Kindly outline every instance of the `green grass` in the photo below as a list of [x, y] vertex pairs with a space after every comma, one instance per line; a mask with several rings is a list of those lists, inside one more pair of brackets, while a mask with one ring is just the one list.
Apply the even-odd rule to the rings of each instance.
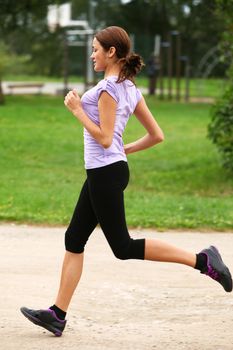
[[[151, 98], [147, 98], [148, 103], [164, 131], [166, 139], [162, 145], [128, 156], [131, 173], [130, 183], [125, 193], [126, 208], [128, 225], [132, 227], [153, 227], [159, 229], [175, 229], [179, 228], [229, 230], [233, 229], [233, 180], [221, 167], [217, 150], [206, 137], [210, 106], [201, 104], [183, 104], [159, 102]], [[68, 223], [85, 175], [83, 168], [83, 143], [82, 128], [72, 115], [64, 109], [62, 98], [58, 97], [32, 96], [8, 96], [6, 105], [0, 108], [0, 215], [0, 221], [8, 221], [58, 225]], [[125, 134], [125, 143], [143, 135], [144, 130], [132, 116]]]
[[[228, 83], [226, 79], [216, 78], [200, 79], [194, 78], [189, 79], [189, 97], [203, 97], [216, 98], [220, 96], [226, 87]], [[180, 78], [180, 94], [182, 98], [185, 96], [185, 86], [186, 82], [184, 78]], [[139, 77], [137, 81], [138, 86], [148, 87], [148, 79], [144, 77]], [[166, 97], [168, 94], [168, 79], [164, 77], [163, 82], [164, 96]], [[172, 95], [174, 99], [176, 96], [176, 87], [177, 82], [175, 78], [172, 81]], [[157, 87], [159, 91], [161, 87], [160, 82], [158, 78]], [[159, 97], [160, 92], [158, 92]]]

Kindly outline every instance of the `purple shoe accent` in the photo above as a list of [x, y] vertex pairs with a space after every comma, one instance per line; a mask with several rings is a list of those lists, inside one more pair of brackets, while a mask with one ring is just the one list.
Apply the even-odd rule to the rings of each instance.
[[206, 256], [207, 260], [207, 270], [203, 273], [206, 275], [210, 277], [215, 280], [218, 280], [219, 279], [219, 275], [217, 271], [213, 269], [213, 267], [211, 265], [209, 259], [210, 261], [208, 254], [204, 252], [201, 254], [204, 254]]
[[217, 280], [219, 279], [219, 275], [218, 272], [213, 269], [211, 265], [206, 266], [208, 267], [208, 269], [206, 273], [205, 274], [212, 278], [212, 279]]
[[50, 308], [45, 311], [48, 311], [58, 322], [65, 323], [66, 321], [67, 320], [63, 320], [59, 318], [58, 318], [54, 310], [51, 310]]

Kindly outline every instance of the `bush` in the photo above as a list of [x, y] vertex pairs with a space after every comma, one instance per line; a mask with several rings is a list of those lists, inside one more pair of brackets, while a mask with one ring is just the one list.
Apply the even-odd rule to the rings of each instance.
[[217, 147], [222, 157], [223, 166], [231, 172], [233, 172], [233, 85], [231, 85], [221, 99], [214, 106], [212, 110], [212, 118], [208, 128], [208, 135], [209, 137]]

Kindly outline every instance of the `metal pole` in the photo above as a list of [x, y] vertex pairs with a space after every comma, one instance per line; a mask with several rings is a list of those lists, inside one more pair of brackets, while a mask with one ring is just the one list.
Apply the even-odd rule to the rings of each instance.
[[164, 68], [163, 59], [163, 50], [164, 50], [162, 45], [161, 44], [160, 55], [160, 60], [159, 58], [160, 64], [159, 76], [160, 84], [160, 98], [163, 99], [164, 99], [164, 92], [163, 75], [163, 66]]
[[180, 99], [180, 62], [181, 46], [181, 42], [180, 35], [179, 32], [176, 38], [176, 100], [179, 101]]
[[189, 81], [190, 71], [189, 59], [188, 56], [185, 62], [185, 102], [189, 102], [189, 86], [190, 88], [189, 84], [190, 80]]
[[87, 54], [86, 61], [86, 85], [85, 89], [88, 89], [89, 87], [94, 85], [94, 73], [91, 59], [90, 58], [90, 57], [92, 53], [92, 46], [93, 34], [87, 34], [87, 39], [86, 56]]
[[[160, 61], [161, 67], [160, 65], [161, 78], [160, 82], [161, 94], [161, 98], [165, 97], [164, 96], [164, 89], [163, 78], [164, 72], [166, 69], [166, 73], [167, 71], [165, 64], [164, 65], [165, 59], [163, 61], [164, 56], [168, 57], [167, 51], [166, 53], [165, 50], [167, 50], [169, 46], [169, 43], [166, 41], [161, 43], [161, 52]], [[166, 68], [164, 68], [165, 66]]]
[[131, 52], [134, 52], [135, 48], [135, 35], [134, 34], [130, 34], [131, 49]]
[[89, 0], [89, 25], [91, 29], [92, 27], [92, 30], [95, 26], [95, 9], [94, 11], [95, 4], [93, 0]]
[[63, 95], [65, 96], [67, 94], [68, 90], [68, 48], [67, 35], [65, 30], [64, 29], [63, 36], [63, 85]]
[[154, 39], [154, 56], [157, 56], [158, 57], [160, 53], [160, 45], [161, 39], [160, 35], [156, 35]]
[[173, 54], [172, 49], [172, 36], [170, 31], [168, 34], [168, 44], [169, 42], [168, 51], [168, 98], [171, 99], [172, 99], [172, 70], [173, 72], [172, 61], [173, 61], [172, 58]]

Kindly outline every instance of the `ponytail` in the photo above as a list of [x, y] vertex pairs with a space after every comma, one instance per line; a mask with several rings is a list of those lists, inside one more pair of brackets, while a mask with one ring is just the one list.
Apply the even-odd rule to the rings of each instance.
[[122, 62], [122, 67], [119, 74], [117, 81], [119, 83], [127, 79], [131, 80], [134, 84], [134, 78], [141, 70], [144, 65], [144, 64], [143, 60], [141, 56], [135, 53], [131, 53], [124, 58], [122, 58], [121, 57], [120, 62]]

